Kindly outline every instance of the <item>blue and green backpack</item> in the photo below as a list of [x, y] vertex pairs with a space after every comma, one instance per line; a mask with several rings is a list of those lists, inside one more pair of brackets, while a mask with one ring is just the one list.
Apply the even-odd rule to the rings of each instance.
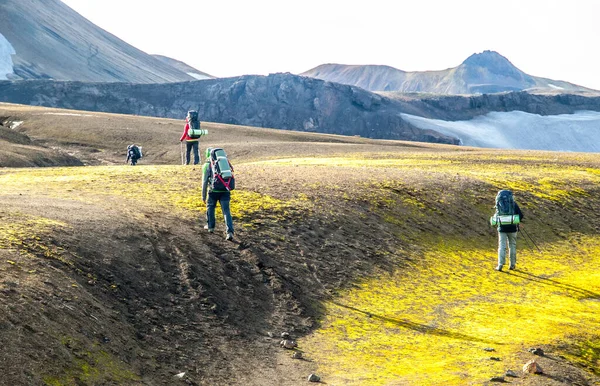
[[212, 190], [217, 191], [230, 191], [235, 189], [235, 180], [233, 167], [229, 161], [225, 152], [222, 148], [211, 148], [209, 159], [213, 177], [211, 183]]
[[494, 215], [490, 218], [490, 223], [492, 226], [501, 225], [508, 225], [519, 224], [520, 220], [520, 216], [516, 214], [514, 197], [512, 191], [508, 190], [500, 190], [497, 194], [495, 201], [495, 207], [496, 211]]

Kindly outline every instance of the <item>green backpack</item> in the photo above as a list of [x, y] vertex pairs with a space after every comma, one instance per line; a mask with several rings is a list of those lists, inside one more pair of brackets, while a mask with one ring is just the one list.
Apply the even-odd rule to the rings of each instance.
[[187, 136], [193, 139], [197, 139], [204, 135], [208, 134], [208, 131], [200, 128], [200, 123], [198, 115], [198, 112], [194, 110], [190, 110], [187, 117], [188, 119], [188, 127], [189, 125]]
[[210, 154], [209, 159], [213, 177], [211, 184], [212, 190], [219, 191], [230, 191], [235, 189], [235, 180], [233, 167], [229, 161], [225, 152], [222, 148], [214, 148], [210, 150]]

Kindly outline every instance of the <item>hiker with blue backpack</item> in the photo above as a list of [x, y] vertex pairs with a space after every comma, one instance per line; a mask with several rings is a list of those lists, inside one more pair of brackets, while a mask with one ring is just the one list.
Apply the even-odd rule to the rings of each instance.
[[206, 161], [203, 167], [202, 201], [207, 205], [206, 215], [207, 223], [204, 227], [209, 233], [213, 233], [216, 225], [215, 215], [216, 205], [219, 202], [224, 218], [226, 226], [226, 240], [233, 241], [234, 229], [230, 208], [231, 191], [235, 189], [235, 179], [233, 173], [233, 168], [224, 150], [220, 148], [206, 148]]
[[190, 154], [193, 149], [194, 155], [194, 165], [196, 165], [200, 162], [199, 151], [199, 140], [201, 136], [207, 134], [207, 130], [202, 130], [200, 127], [200, 123], [197, 110], [189, 110], [186, 117], [186, 122], [183, 133], [180, 139], [180, 142], [186, 141], [186, 154], [185, 165], [190, 165]]
[[517, 233], [524, 217], [523, 213], [514, 199], [512, 191], [508, 190], [500, 190], [497, 194], [495, 207], [496, 211], [490, 220], [490, 224], [497, 227], [498, 233], [498, 264], [494, 270], [501, 271], [506, 261], [506, 249], [509, 248], [509, 258], [510, 262], [509, 269], [514, 270], [516, 266], [517, 251], [516, 253]]

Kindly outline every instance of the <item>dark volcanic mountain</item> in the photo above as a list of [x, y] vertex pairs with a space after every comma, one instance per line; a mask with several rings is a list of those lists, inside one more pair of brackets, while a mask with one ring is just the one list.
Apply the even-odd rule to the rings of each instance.
[[418, 113], [407, 104], [408, 111], [398, 109], [403, 102], [383, 97], [356, 87], [328, 82], [312, 78], [280, 73], [267, 76], [248, 76], [177, 83], [153, 84], [95, 83], [44, 81], [0, 81], [0, 101], [31, 105], [183, 119], [188, 109], [198, 110], [200, 118], [204, 121], [301, 131], [348, 135], [358, 135], [369, 138], [393, 139], [448, 143], [456, 144], [459, 140], [428, 130], [421, 130], [403, 120], [399, 113], [403, 111]]
[[[193, 76], [155, 57], [137, 49], [98, 27], [58, 0], [0, 0], [0, 79], [46, 79], [103, 82], [157, 83], [195, 80]], [[3, 69], [8, 64], [9, 70], [7, 75]]]
[[427, 98], [394, 97], [390, 98], [352, 86], [284, 73], [265, 76], [246, 76], [177, 83], [148, 84], [62, 82], [45, 80], [33, 81], [0, 81], [0, 101], [20, 104], [182, 119], [188, 109], [197, 109], [203, 121], [300, 131], [362, 136], [368, 138], [395, 139], [458, 144], [460, 139], [427, 128], [421, 129], [404, 119], [403, 114], [445, 120], [466, 120], [493, 112], [519, 111], [542, 115], [567, 114], [583, 110], [600, 111], [600, 98], [566, 94], [542, 95], [525, 92], [516, 92], [467, 96], [431, 96]]
[[537, 77], [526, 74], [513, 65], [508, 59], [493, 51], [484, 51], [483, 53], [473, 54], [457, 67], [439, 71], [407, 72], [387, 66], [369, 65], [356, 65], [324, 64], [301, 74], [311, 77], [360, 87], [370, 91], [418, 92], [444, 94], [478, 94], [528, 90], [538, 92], [560, 92], [564, 93], [583, 92], [595, 91], [566, 82]]

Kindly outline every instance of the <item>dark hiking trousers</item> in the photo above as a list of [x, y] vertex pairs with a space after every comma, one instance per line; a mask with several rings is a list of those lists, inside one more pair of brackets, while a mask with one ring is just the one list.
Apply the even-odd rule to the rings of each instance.
[[198, 164], [200, 160], [199, 155], [199, 141], [187, 141], [186, 144], [186, 165], [190, 165], [190, 154], [193, 148], [194, 158], [194, 165]]
[[229, 191], [223, 192], [213, 192], [208, 192], [207, 205], [207, 209], [206, 213], [207, 219], [207, 224], [209, 229], [214, 229], [216, 220], [215, 217], [215, 211], [217, 202], [219, 202], [221, 207], [226, 225], [226, 233], [234, 233], [234, 230], [232, 218], [230, 211], [230, 200], [231, 194]]

